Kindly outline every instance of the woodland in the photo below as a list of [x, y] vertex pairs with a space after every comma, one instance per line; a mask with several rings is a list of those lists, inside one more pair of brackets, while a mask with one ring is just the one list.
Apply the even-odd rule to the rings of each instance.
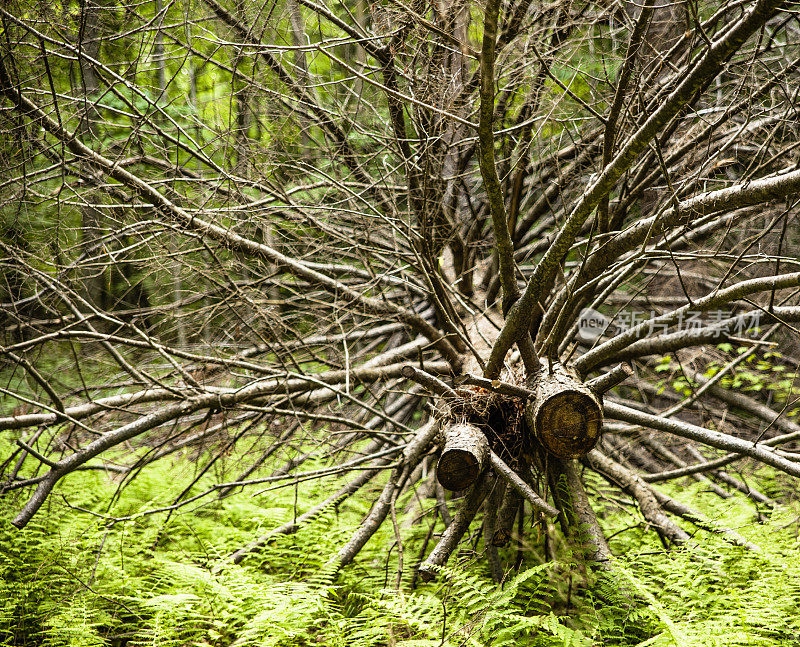
[[121, 647], [748, 646], [800, 644], [800, 4], [774, 0], [5, 0], [0, 12], [0, 645]]

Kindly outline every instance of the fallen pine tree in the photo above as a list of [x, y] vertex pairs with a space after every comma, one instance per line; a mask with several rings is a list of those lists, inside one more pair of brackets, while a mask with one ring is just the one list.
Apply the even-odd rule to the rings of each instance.
[[[430, 579], [478, 526], [487, 558], [498, 581], [510, 567], [497, 554], [529, 520], [563, 536], [593, 569], [613, 569], [613, 558], [586, 487], [585, 470], [599, 475], [635, 503], [645, 523], [669, 545], [690, 545], [686, 523], [752, 549], [749, 542], [657, 489], [656, 482], [686, 477], [701, 479], [721, 498], [739, 492], [768, 507], [776, 502], [730, 468], [743, 463], [799, 477], [793, 384], [744, 393], [734, 387], [741, 367], [783, 345], [796, 377], [797, 263], [796, 194], [800, 186], [791, 94], [797, 80], [796, 15], [774, 0], [704, 7], [702, 15], [684, 15], [692, 28], [657, 41], [663, 10], [648, 2], [631, 14], [602, 5], [508, 6], [490, 0], [476, 12], [383, 8], [362, 25], [342, 4], [301, 1], [280, 6], [292, 19], [276, 26], [256, 12], [205, 0], [198, 19], [236, 64], [186, 34], [183, 14], [155, 29], [175, 75], [156, 74], [163, 97], [178, 100], [178, 59], [214, 68], [222, 80], [201, 79], [209, 93], [222, 83], [239, 111], [237, 128], [195, 119], [152, 97], [144, 82], [120, 71], [151, 37], [148, 17], [138, 16], [115, 50], [99, 42], [116, 28], [89, 6], [87, 43], [73, 42], [20, 2], [0, 9], [8, 38], [0, 59], [1, 127], [21, 145], [5, 159], [4, 208], [64, 215], [67, 233], [42, 234], [36, 216], [26, 215], [2, 233], [4, 363], [0, 430], [14, 434], [15, 448], [2, 458], [0, 492], [19, 510], [12, 523], [21, 531], [52, 502], [63, 479], [80, 470], [102, 470], [123, 487], [156, 462], [204, 446], [215, 450], [176, 500], [145, 513], [171, 515], [194, 502], [354, 472], [352, 480], [286, 524], [256, 535], [231, 556], [239, 563], [279, 535], [300, 532], [322, 511], [381, 483], [363, 523], [330, 561], [333, 571], [351, 563], [382, 524], [398, 525], [395, 505], [402, 494], [424, 485], [446, 527], [413, 567]], [[612, 38], [614, 75], [598, 83], [583, 43], [588, 29]], [[359, 56], [356, 65], [304, 31], [303, 17], [320, 21]], [[77, 59], [84, 87], [56, 87], [68, 71]], [[232, 467], [224, 457], [245, 442], [253, 461]], [[285, 456], [284, 466], [267, 477], [252, 475], [274, 455]], [[285, 132], [256, 137], [253, 118], [264, 126], [284, 120]], [[214, 147], [228, 136], [235, 144], [235, 160]], [[561, 78], [573, 66], [582, 84], [578, 92]], [[221, 476], [212, 488], [194, 487], [217, 468]], [[619, 303], [636, 305], [624, 326]], [[307, 65], [312, 49], [326, 65]], [[679, 388], [662, 385], [665, 370]], [[327, 466], [304, 469], [310, 458]], [[128, 518], [108, 512], [112, 524]]]

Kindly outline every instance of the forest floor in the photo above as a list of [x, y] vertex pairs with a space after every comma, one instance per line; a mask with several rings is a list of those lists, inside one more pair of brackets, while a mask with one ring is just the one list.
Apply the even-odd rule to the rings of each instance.
[[[312, 507], [331, 492], [332, 483], [289, 481], [219, 497], [215, 492], [170, 513], [153, 511], [200, 492], [234, 472], [252, 448], [231, 453], [196, 480], [216, 452], [192, 450], [147, 468], [131, 480], [96, 471], [73, 473], [35, 521], [21, 532], [8, 523], [16, 506], [5, 505], [0, 542], [0, 643], [10, 645], [296, 646], [589, 645], [800, 645], [800, 505], [795, 499], [773, 510], [759, 509], [741, 496], [723, 500], [694, 482], [676, 483], [665, 490], [739, 533], [762, 549], [756, 553], [724, 543], [720, 537], [687, 527], [694, 541], [686, 548], [665, 550], [633, 506], [600, 481], [589, 478], [589, 490], [625, 583], [586, 572], [549, 527], [527, 528], [525, 541], [514, 540], [501, 554], [507, 567], [503, 584], [493, 583], [486, 569], [480, 534], [466, 540], [437, 580], [424, 584], [414, 576], [425, 542], [443, 530], [441, 519], [429, 513], [437, 502], [408, 492], [397, 503], [397, 530], [385, 523], [353, 564], [334, 575], [326, 571], [326, 564], [357, 527], [381, 486], [380, 479], [337, 508], [331, 508], [296, 534], [280, 535], [237, 565], [229, 557], [235, 550]], [[773, 496], [791, 494], [789, 480], [765, 470], [747, 477]], [[253, 476], [272, 474], [288, 457], [277, 454]], [[619, 591], [635, 591], [635, 605]], [[308, 470], [324, 465], [312, 460]]]

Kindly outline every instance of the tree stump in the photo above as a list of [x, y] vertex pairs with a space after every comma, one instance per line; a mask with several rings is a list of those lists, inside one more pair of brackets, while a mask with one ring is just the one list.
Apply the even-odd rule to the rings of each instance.
[[602, 426], [602, 407], [595, 393], [579, 379], [576, 373], [557, 363], [553, 363], [551, 367], [545, 367], [534, 380], [535, 399], [530, 400], [526, 406], [526, 419], [536, 438], [547, 451], [557, 457], [564, 459], [578, 458], [587, 454], [595, 445], [599, 438]]

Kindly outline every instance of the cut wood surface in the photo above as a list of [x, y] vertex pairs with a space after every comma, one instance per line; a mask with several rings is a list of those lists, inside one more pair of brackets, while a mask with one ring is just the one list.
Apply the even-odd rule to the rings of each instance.
[[526, 411], [529, 426], [533, 429], [537, 440], [552, 454], [560, 458], [576, 458], [584, 455], [596, 445], [602, 426], [602, 409], [597, 397], [590, 388], [580, 381], [575, 373], [555, 362], [549, 370], [546, 366], [535, 380], [536, 398], [528, 403]]
[[489, 452], [489, 446], [485, 435], [477, 426], [465, 423], [450, 424], [443, 432], [445, 443], [437, 465], [437, 477], [442, 486], [447, 489], [457, 491], [465, 489], [475, 482], [478, 477], [487, 465]]

